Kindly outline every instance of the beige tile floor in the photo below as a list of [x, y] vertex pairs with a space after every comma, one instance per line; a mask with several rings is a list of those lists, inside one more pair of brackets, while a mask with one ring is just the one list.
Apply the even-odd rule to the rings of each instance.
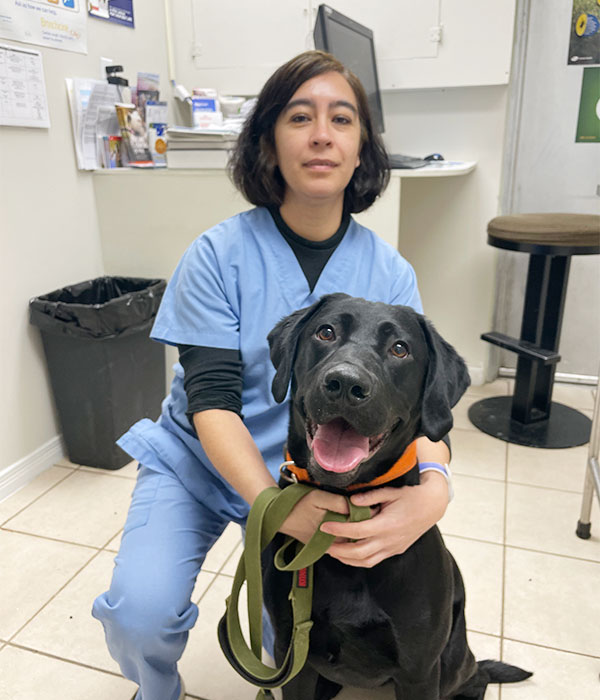
[[[453, 433], [453, 465], [456, 496], [441, 524], [448, 545], [461, 566], [467, 589], [467, 617], [470, 641], [477, 656], [502, 658], [534, 671], [534, 678], [516, 686], [490, 687], [485, 700], [586, 700], [600, 697], [600, 515], [596, 503], [592, 516], [592, 538], [585, 542], [573, 535], [580, 508], [587, 447], [548, 451], [513, 446], [480, 433], [469, 424], [466, 411], [471, 402], [485, 395], [509, 393], [509, 380], [500, 380], [484, 387], [474, 387], [456, 408], [456, 427]], [[89, 616], [93, 598], [107, 587], [136, 473], [133, 463], [114, 473], [61, 462], [0, 505], [0, 700], [130, 700], [136, 687], [123, 677], [105, 649], [101, 625]], [[254, 700], [255, 693], [228, 668], [216, 643], [215, 624], [221, 615], [239, 553], [240, 531], [230, 526], [211, 552], [194, 593], [202, 622], [193, 631], [180, 666], [190, 698], [210, 700]], [[591, 388], [557, 384], [554, 398], [592, 414]], [[345, 688], [339, 700], [393, 700], [389, 689], [368, 693]]]

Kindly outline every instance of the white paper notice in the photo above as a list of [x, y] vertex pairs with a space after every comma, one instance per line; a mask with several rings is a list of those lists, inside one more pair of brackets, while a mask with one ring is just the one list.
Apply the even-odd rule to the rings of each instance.
[[0, 0], [0, 38], [47, 46], [62, 50], [87, 53], [87, 16], [85, 0]]
[[34, 50], [0, 44], [0, 125], [49, 128], [50, 124], [43, 70], [42, 59], [40, 52]]
[[67, 78], [66, 83], [70, 107], [74, 142], [78, 168], [82, 169], [93, 170], [98, 168], [97, 150], [99, 137], [112, 134], [119, 135], [120, 131], [115, 109], [115, 102], [120, 101], [117, 86], [98, 80], [82, 78]]
[[117, 86], [100, 81], [94, 83], [83, 116], [81, 127], [81, 139], [83, 158], [83, 169], [95, 169], [99, 168], [97, 159], [98, 143], [97, 139], [99, 122], [104, 124], [108, 110], [113, 117], [115, 129], [112, 133], [120, 133], [115, 110], [115, 103], [118, 99]]

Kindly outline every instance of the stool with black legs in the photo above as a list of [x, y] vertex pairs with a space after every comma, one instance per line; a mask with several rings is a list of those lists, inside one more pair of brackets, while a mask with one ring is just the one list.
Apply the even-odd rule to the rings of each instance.
[[577, 525], [576, 532], [577, 536], [583, 539], [589, 539], [591, 535], [591, 512], [594, 493], [600, 505], [600, 382], [600, 367], [599, 369], [599, 379], [596, 392], [587, 462], [580, 516]]
[[589, 441], [591, 420], [577, 410], [552, 401], [555, 367], [561, 358], [558, 352], [571, 255], [600, 254], [600, 215], [550, 214], [522, 214], [496, 217], [488, 223], [488, 243], [496, 247], [530, 254], [520, 338], [516, 339], [501, 333], [493, 332], [482, 334], [482, 339], [516, 353], [518, 357], [515, 383], [513, 395], [483, 399], [470, 406], [468, 415], [472, 423], [483, 432], [512, 443], [541, 448], [563, 448], [584, 444]]

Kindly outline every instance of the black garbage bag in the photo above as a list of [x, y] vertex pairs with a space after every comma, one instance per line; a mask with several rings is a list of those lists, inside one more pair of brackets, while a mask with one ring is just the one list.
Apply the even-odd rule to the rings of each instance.
[[127, 277], [101, 277], [65, 287], [32, 299], [29, 304], [31, 323], [40, 328], [53, 392], [69, 459], [74, 463], [109, 469], [118, 469], [130, 461], [130, 457], [114, 443], [134, 422], [145, 417], [155, 419], [160, 414], [160, 406], [165, 394], [165, 359], [164, 346], [151, 340], [149, 334], [166, 286], [165, 280]]
[[101, 277], [65, 287], [35, 298], [30, 301], [30, 319], [31, 323], [50, 333], [71, 335], [76, 337], [105, 338], [134, 333], [147, 325], [148, 320], [155, 316], [166, 286], [165, 280], [127, 277]]

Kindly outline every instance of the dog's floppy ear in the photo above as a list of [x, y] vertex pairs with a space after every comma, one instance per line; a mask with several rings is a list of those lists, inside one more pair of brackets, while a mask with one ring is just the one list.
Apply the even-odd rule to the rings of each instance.
[[431, 440], [436, 442], [442, 439], [452, 428], [453, 420], [451, 409], [459, 400], [470, 384], [470, 378], [464, 361], [450, 344], [444, 340], [431, 323], [423, 316], [419, 315], [419, 321], [427, 342], [429, 354], [429, 364], [426, 379], [422, 406], [421, 427], [424, 434]]
[[348, 297], [343, 294], [330, 294], [324, 296], [307, 308], [301, 309], [284, 318], [272, 329], [267, 338], [269, 343], [271, 360], [276, 370], [275, 376], [272, 383], [272, 392], [275, 399], [278, 403], [283, 402], [286, 396], [296, 355], [297, 344], [301, 333], [309, 319], [328, 302], [335, 298]]

